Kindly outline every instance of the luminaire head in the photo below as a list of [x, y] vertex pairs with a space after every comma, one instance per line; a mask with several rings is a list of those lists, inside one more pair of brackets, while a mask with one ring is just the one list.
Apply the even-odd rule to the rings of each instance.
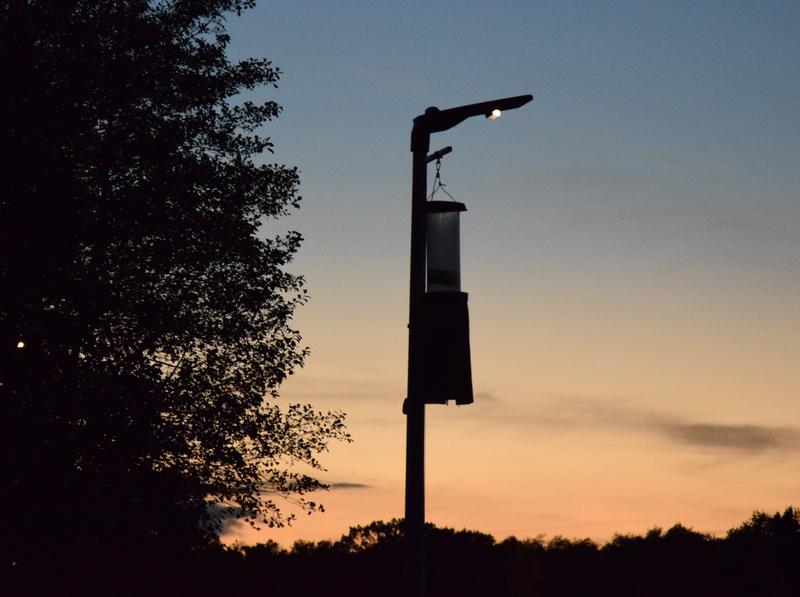
[[533, 95], [521, 95], [503, 98], [441, 110], [436, 107], [429, 107], [424, 114], [417, 116], [414, 120], [414, 125], [412, 131], [412, 152], [416, 149], [427, 151], [430, 134], [447, 130], [459, 124], [468, 118], [482, 115], [494, 121], [502, 112], [518, 108], [533, 100]]

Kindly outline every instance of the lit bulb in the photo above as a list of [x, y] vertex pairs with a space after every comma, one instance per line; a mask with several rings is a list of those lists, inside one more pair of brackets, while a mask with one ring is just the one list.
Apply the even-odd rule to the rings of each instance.
[[500, 109], [493, 109], [491, 113], [488, 118], [491, 120], [494, 120], [500, 117], [502, 113]]
[[25, 347], [25, 344], [22, 340], [18, 341], [16, 347], [19, 349], [21, 349]]

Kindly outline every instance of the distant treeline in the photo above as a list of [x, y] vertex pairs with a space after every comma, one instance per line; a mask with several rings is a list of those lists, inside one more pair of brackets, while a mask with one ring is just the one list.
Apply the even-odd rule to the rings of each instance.
[[[618, 535], [602, 546], [588, 539], [571, 540], [562, 537], [527, 539], [508, 538], [498, 543], [492, 536], [480, 532], [428, 526], [428, 592], [431, 597], [500, 596], [602, 596], [683, 597], [691, 595], [800, 596], [800, 509], [789, 508], [772, 516], [757, 511], [747, 522], [729, 531], [724, 538], [715, 538], [678, 525], [664, 531], [655, 527], [643, 536]], [[267, 584], [280, 595], [402, 595], [402, 543], [401, 520], [356, 527], [336, 542], [296, 543], [290, 551], [282, 550], [273, 542], [226, 553], [229, 576], [238, 580], [235, 586], [243, 593], [259, 586], [259, 579], [270, 579]]]
[[[699, 533], [678, 524], [665, 531], [656, 527], [643, 535], [618, 535], [602, 546], [588, 539], [519, 539], [512, 537], [499, 542], [486, 533], [427, 526], [428, 592], [430, 597], [507, 596], [645, 597], [728, 596], [757, 597], [800, 595], [800, 509], [790, 507], [774, 516], [759, 512], [721, 538]], [[96, 562], [77, 566], [73, 554], [65, 554], [64, 565], [55, 570], [43, 570], [33, 578], [17, 577], [12, 594], [39, 594], [45, 583], [54, 583], [60, 594], [163, 595], [399, 596], [403, 594], [403, 544], [402, 521], [395, 520], [356, 527], [338, 541], [298, 542], [288, 551], [273, 542], [227, 549], [219, 546], [199, 548], [187, 553], [161, 553], [153, 559], [132, 553], [94, 555]]]

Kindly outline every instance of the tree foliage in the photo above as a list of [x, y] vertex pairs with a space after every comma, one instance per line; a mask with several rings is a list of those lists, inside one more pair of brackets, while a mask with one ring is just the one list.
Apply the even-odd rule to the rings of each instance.
[[[714, 538], [678, 524], [665, 531], [655, 528], [643, 535], [618, 535], [603, 546], [586, 539], [542, 538], [519, 540], [513, 537], [499, 541], [481, 532], [427, 526], [427, 594], [443, 597], [502, 596], [573, 597], [708, 596], [745, 597], [760, 596], [781, 597], [796, 594], [800, 577], [797, 556], [800, 545], [800, 516], [797, 509], [789, 508], [783, 513], [771, 515], [756, 511], [748, 522], [730, 531], [725, 538]], [[242, 548], [217, 561], [226, 578], [237, 580], [226, 584], [225, 591], [247, 593], [257, 589], [265, 574], [275, 581], [270, 584], [276, 594], [310, 595], [322, 591], [331, 596], [403, 595], [402, 568], [403, 550], [402, 521], [394, 520], [355, 527], [338, 541], [297, 542], [290, 551], [273, 544]]]
[[277, 103], [241, 100], [243, 91], [276, 84], [280, 71], [265, 59], [228, 60], [225, 18], [254, 4], [245, 0], [5, 0], [0, 15], [4, 85], [4, 188], [0, 202], [0, 397], [4, 468], [2, 493], [16, 515], [4, 521], [4, 536], [101, 543], [112, 537], [214, 536], [226, 511], [271, 525], [285, 523], [277, 496], [301, 495], [322, 485], [305, 471], [320, 467], [316, 457], [333, 440], [348, 440], [341, 413], [318, 412], [302, 404], [280, 409], [275, 401], [278, 386], [308, 355], [290, 321], [295, 308], [306, 300], [302, 278], [285, 270], [302, 239], [296, 232], [269, 239], [258, 234], [265, 219], [284, 216], [299, 203], [297, 169], [260, 160], [273, 147], [260, 128], [280, 113]]

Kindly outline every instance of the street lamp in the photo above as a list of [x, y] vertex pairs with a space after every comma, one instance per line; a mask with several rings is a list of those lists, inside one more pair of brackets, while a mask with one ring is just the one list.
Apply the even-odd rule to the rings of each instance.
[[409, 313], [409, 340], [407, 397], [402, 407], [407, 419], [405, 518], [406, 553], [405, 568], [408, 596], [423, 596], [425, 592], [424, 555], [424, 448], [425, 404], [445, 403], [451, 398], [459, 405], [473, 402], [468, 333], [467, 294], [460, 291], [459, 236], [458, 217], [465, 207], [455, 202], [426, 202], [427, 182], [427, 163], [451, 151], [449, 147], [428, 156], [431, 134], [448, 130], [470, 117], [481, 116], [494, 120], [504, 111], [521, 107], [533, 99], [532, 95], [523, 95], [440, 110], [433, 106], [415, 118], [411, 135], [411, 150], [413, 155]]

